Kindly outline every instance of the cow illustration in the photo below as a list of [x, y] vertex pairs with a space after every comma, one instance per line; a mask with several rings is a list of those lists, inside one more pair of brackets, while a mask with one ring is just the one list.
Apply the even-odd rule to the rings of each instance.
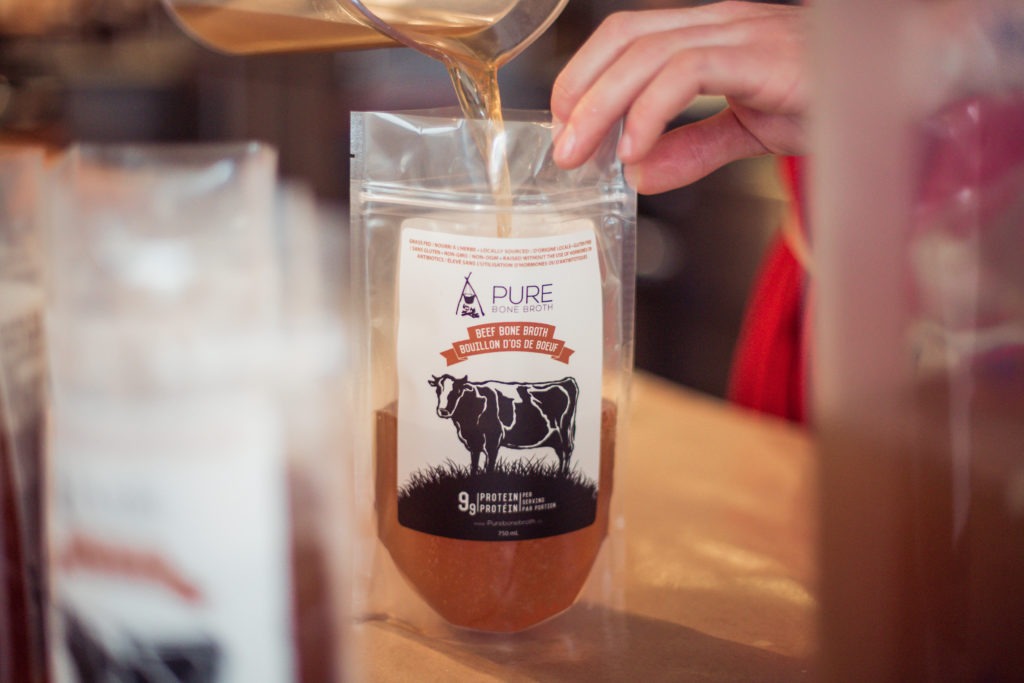
[[464, 376], [461, 380], [445, 373], [439, 377], [433, 376], [427, 383], [437, 391], [436, 415], [440, 418], [453, 420], [459, 440], [470, 453], [472, 474], [478, 473], [480, 455], [485, 454], [486, 472], [493, 472], [500, 447], [519, 450], [547, 447], [553, 449], [559, 460], [559, 473], [564, 476], [568, 474], [574, 446], [576, 408], [579, 389], [575, 380], [569, 377], [555, 381], [530, 383], [493, 381], [471, 382]]

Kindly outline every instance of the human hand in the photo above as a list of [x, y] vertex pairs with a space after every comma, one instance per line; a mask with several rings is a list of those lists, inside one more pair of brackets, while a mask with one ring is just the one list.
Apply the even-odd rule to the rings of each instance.
[[[730, 1], [689, 8], [617, 13], [607, 18], [564, 68], [554, 84], [551, 105], [555, 126], [554, 161], [566, 169], [580, 165], [594, 152], [600, 140], [621, 117], [625, 116], [624, 131], [617, 150], [631, 185], [646, 195], [684, 186], [737, 159], [765, 154], [801, 154], [805, 149], [804, 115], [808, 103], [805, 73], [805, 11], [799, 7]], [[700, 94], [725, 96], [729, 107], [711, 117], [664, 133], [665, 126]]]

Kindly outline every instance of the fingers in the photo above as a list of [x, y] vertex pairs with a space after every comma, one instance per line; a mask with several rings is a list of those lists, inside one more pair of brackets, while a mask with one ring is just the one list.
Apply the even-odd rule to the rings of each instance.
[[563, 164], [573, 166], [583, 162], [588, 157], [603, 136], [627, 111], [631, 103], [638, 99], [664, 67], [671, 55], [666, 46], [674, 37], [669, 33], [660, 33], [645, 40], [636, 42], [624, 49], [615, 61], [608, 65], [577, 103], [567, 119], [555, 147], [555, 160]]
[[636, 164], [652, 151], [668, 123], [684, 110], [697, 94], [721, 94], [746, 107], [784, 116], [803, 111], [804, 103], [798, 8], [735, 2], [724, 2], [683, 10], [670, 10], [617, 15], [604, 23], [559, 76], [552, 95], [552, 108], [558, 132], [554, 153], [555, 162], [564, 167], [574, 167], [586, 161], [611, 127], [625, 115], [625, 130], [618, 151], [623, 163]]
[[661, 137], [646, 156], [639, 162], [626, 165], [626, 179], [640, 194], [655, 194], [687, 185], [707, 175], [728, 163], [740, 159], [765, 154], [770, 151], [740, 122], [732, 110], [727, 109], [707, 119], [674, 130]]
[[707, 6], [716, 9], [664, 10], [615, 14], [602, 23], [558, 77], [552, 90], [552, 111], [560, 137], [555, 149], [555, 160], [564, 166], [576, 166], [590, 156], [601, 138], [624, 113], [675, 52], [683, 46], [697, 47], [721, 39], [714, 31], [703, 30], [707, 21], [722, 21], [720, 7], [730, 7], [731, 3]]
[[555, 148], [555, 162], [568, 167], [578, 165], [588, 158], [613, 124], [625, 115], [625, 126], [618, 150], [620, 159], [625, 163], [634, 163], [644, 158], [662, 134], [666, 125], [687, 107], [698, 94], [724, 94], [755, 107], [762, 106], [776, 113], [787, 114], [794, 109], [785, 100], [792, 89], [783, 86], [777, 98], [764, 90], [764, 85], [774, 77], [771, 59], [759, 49], [738, 50], [731, 46], [693, 47], [671, 54], [662, 49], [663, 44], [679, 41], [675, 31], [657, 36], [629, 49], [606, 71], [583, 97], [564, 126]]
[[740, 16], [752, 17], [768, 11], [765, 5], [753, 3], [720, 2], [686, 9], [655, 10], [632, 12], [621, 12], [610, 15], [578, 51], [556, 79], [553, 89], [551, 108], [556, 120], [567, 121], [581, 98], [617, 58], [631, 45], [643, 37], [689, 27], [722, 25]]

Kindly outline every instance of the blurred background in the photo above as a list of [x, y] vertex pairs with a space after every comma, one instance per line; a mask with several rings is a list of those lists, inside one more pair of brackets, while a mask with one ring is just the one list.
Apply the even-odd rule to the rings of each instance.
[[[244, 57], [221, 55], [200, 46], [184, 35], [155, 0], [0, 0], [0, 141], [37, 143], [58, 148], [72, 142], [197, 141], [259, 139], [279, 148], [281, 175], [308, 183], [321, 200], [345, 210], [348, 192], [348, 119], [351, 110], [391, 110], [455, 105], [455, 97], [443, 66], [406, 48], [336, 53], [309, 53]], [[726, 393], [729, 369], [748, 294], [763, 252], [781, 222], [786, 200], [774, 159], [764, 158], [735, 163], [684, 189], [640, 199], [638, 250], [637, 366], [715, 397]], [[547, 109], [552, 82], [565, 62], [602, 19], [615, 11], [701, 4], [660, 0], [571, 0], [557, 22], [542, 38], [500, 72], [502, 96], [506, 108]], [[675, 123], [698, 119], [717, 111], [724, 103], [714, 98], [700, 98]]]

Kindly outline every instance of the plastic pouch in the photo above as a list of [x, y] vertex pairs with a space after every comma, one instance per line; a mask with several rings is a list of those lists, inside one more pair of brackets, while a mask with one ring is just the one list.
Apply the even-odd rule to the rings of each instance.
[[0, 530], [0, 561], [3, 567], [0, 599], [0, 683], [46, 681], [45, 628], [46, 581], [45, 577], [43, 399], [45, 364], [43, 325], [43, 294], [39, 247], [44, 176], [43, 154], [40, 150], [0, 148], [0, 503], [3, 521]]
[[591, 598], [606, 605], [621, 599], [612, 520], [616, 515], [613, 493], [632, 362], [635, 194], [625, 185], [611, 138], [581, 169], [565, 173], [551, 162], [551, 125], [540, 113], [508, 113], [504, 131], [512, 196], [494, 196], [477, 143], [483, 122], [445, 113], [353, 113], [352, 212], [357, 297], [365, 325], [365, 393], [360, 399], [361, 438], [357, 452], [357, 480], [374, 492], [375, 505], [364, 531], [374, 549], [368, 569], [367, 609], [429, 630], [438, 624], [434, 612], [452, 625], [492, 632], [516, 632], [538, 624], [573, 606], [591, 577]]
[[74, 148], [62, 163], [53, 194], [53, 233], [48, 252], [53, 272], [49, 322], [53, 376], [52, 457], [56, 492], [53, 505], [55, 671], [59, 680], [331, 681], [341, 677], [340, 636], [345, 579], [337, 561], [347, 522], [342, 428], [340, 319], [324, 302], [325, 275], [316, 246], [317, 224], [310, 197], [277, 186], [273, 149], [251, 145]]

